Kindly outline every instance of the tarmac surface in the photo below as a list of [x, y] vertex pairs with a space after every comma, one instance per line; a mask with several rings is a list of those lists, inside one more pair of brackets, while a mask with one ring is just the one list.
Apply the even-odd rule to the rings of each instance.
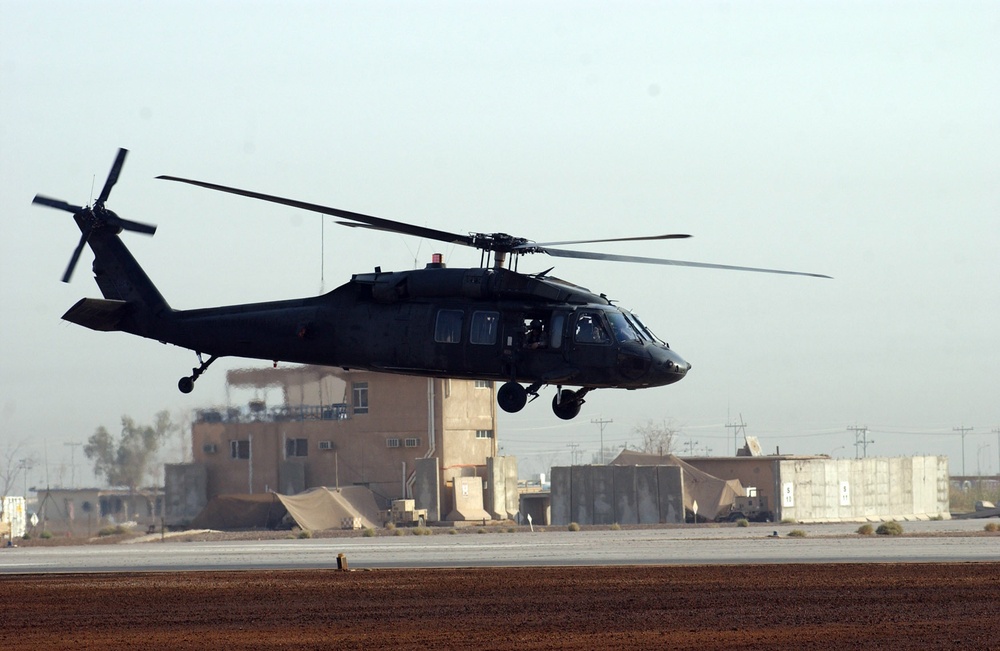
[[[1000, 534], [985, 534], [982, 522], [906, 523], [903, 537], [858, 536], [857, 525], [761, 525], [613, 531], [477, 533], [477, 528], [454, 534], [218, 541], [216, 534], [182, 534], [173, 538], [140, 538], [138, 543], [7, 548], [0, 551], [0, 648], [99, 649], [118, 647], [163, 648], [347, 648], [605, 649], [610, 648], [728, 649], [756, 648], [849, 649], [1000, 648], [1000, 626], [995, 609], [1000, 600]], [[346, 555], [349, 571], [337, 571], [337, 553]], [[806, 532], [804, 539], [787, 536], [793, 528]]]

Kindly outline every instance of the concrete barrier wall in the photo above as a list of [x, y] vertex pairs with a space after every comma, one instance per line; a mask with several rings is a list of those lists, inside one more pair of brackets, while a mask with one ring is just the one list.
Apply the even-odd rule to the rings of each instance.
[[683, 523], [685, 519], [685, 501], [686, 497], [684, 489], [683, 470], [678, 466], [657, 466], [658, 491], [659, 501], [659, 523]]
[[656, 466], [635, 466], [635, 487], [637, 523], [661, 523], [660, 508], [660, 500]]
[[518, 481], [517, 458], [511, 456], [487, 457], [486, 472], [487, 491], [486, 496], [486, 510], [496, 519], [506, 519], [517, 520], [520, 506], [518, 490]]
[[802, 522], [850, 520], [909, 520], [948, 516], [948, 473], [946, 457], [903, 457], [893, 458], [787, 460], [779, 462], [779, 479], [778, 517]]
[[570, 467], [552, 467], [551, 472], [551, 520], [553, 525], [568, 525], [571, 521], [583, 525], [680, 523], [684, 521], [684, 500], [682, 471], [680, 467], [658, 466], [574, 466]]
[[[567, 525], [572, 521], [571, 488], [571, 467], [553, 467], [550, 471], [550, 488], [552, 497], [551, 504], [551, 523]], [[555, 495], [561, 495], [562, 499], [557, 500]]]
[[614, 473], [615, 468], [611, 466], [590, 466], [586, 467], [592, 479], [592, 504], [593, 524], [602, 525], [609, 525], [615, 523], [615, 511], [614, 506], [615, 496]]
[[439, 459], [434, 457], [417, 459], [415, 463], [412, 495], [417, 509], [428, 509], [427, 520], [433, 522], [441, 520], [441, 504]]
[[636, 501], [637, 495], [636, 474], [637, 466], [607, 466], [613, 470], [614, 502], [614, 522], [621, 524], [639, 524]]

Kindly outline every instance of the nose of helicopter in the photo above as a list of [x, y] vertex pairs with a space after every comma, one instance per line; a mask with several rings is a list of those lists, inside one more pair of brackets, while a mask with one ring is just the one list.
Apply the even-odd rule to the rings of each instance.
[[654, 368], [656, 373], [662, 380], [662, 384], [670, 384], [678, 381], [685, 377], [686, 373], [690, 370], [691, 365], [671, 349], [663, 347], [658, 349], [655, 355]]

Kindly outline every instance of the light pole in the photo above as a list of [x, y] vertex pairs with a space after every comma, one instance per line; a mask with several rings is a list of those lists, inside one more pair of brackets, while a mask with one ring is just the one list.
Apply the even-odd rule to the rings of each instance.
[[23, 482], [24, 490], [23, 495], [27, 500], [27, 471], [35, 466], [31, 459], [24, 458], [19, 460], [17, 467], [22, 471], [23, 475]]

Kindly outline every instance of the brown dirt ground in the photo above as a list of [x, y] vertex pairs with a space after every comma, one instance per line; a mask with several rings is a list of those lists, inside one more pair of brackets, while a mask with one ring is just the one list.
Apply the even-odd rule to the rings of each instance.
[[1000, 625], [996, 610], [1000, 597], [1000, 563], [982, 564], [874, 564], [717, 566], [502, 568], [424, 570], [216, 572], [49, 575], [0, 575], [0, 648], [54, 649], [158, 648], [237, 649], [280, 648], [311, 649], [435, 648], [518, 649], [595, 649], [618, 648], [723, 649], [751, 648], [980, 649], [1000, 647]]

